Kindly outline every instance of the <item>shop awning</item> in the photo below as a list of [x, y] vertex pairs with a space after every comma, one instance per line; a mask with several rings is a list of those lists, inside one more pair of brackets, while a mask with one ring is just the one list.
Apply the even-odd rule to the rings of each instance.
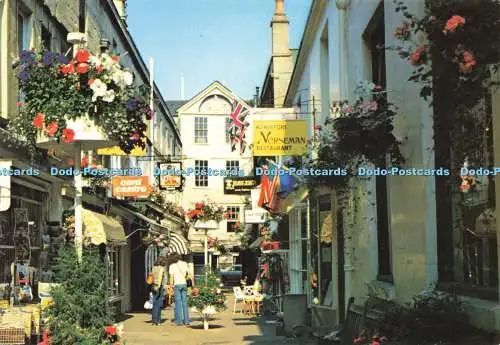
[[189, 249], [189, 243], [187, 239], [181, 235], [173, 232], [171, 232], [170, 235], [169, 240], [169, 244], [167, 250], [169, 254], [177, 253], [178, 254], [185, 255], [189, 254], [190, 250]]
[[163, 225], [158, 223], [154, 220], [147, 217], [140, 213], [127, 209], [128, 213], [129, 212], [138, 218], [146, 222], [151, 228], [154, 232], [157, 232], [163, 234], [167, 234], [169, 233], [171, 229]]
[[106, 244], [121, 245], [126, 245], [127, 243], [123, 226], [116, 220], [111, 217], [91, 211], [87, 209], [83, 209], [82, 213], [83, 223], [83, 229], [84, 239], [94, 245]]

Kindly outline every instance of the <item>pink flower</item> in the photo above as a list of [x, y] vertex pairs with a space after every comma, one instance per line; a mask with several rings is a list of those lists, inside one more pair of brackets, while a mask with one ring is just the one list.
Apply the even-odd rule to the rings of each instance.
[[444, 34], [446, 34], [450, 32], [453, 33], [459, 27], [464, 25], [465, 24], [465, 20], [463, 17], [456, 15], [454, 15], [446, 22], [445, 27], [443, 31]]
[[19, 101], [17, 103], [16, 101], [16, 106], [19, 107], [23, 107], [24, 105], [24, 103]]
[[321, 125], [315, 125], [314, 128], [316, 130], [321, 130]]
[[365, 111], [377, 111], [378, 107], [378, 105], [376, 101], [372, 101], [368, 102], [365, 106]]
[[353, 112], [353, 107], [349, 105], [344, 105], [342, 108], [342, 112], [348, 115], [349, 114]]
[[476, 61], [472, 53], [467, 51], [465, 51], [462, 56], [463, 61], [459, 63], [459, 68], [462, 73], [470, 73], [475, 66], [476, 65]]
[[82, 74], [84, 74], [88, 72], [90, 67], [88, 63], [79, 63], [76, 68], [77, 73]]
[[53, 136], [57, 133], [59, 126], [58, 128], [58, 124], [56, 121], [52, 121], [47, 125], [45, 130], [48, 136]]

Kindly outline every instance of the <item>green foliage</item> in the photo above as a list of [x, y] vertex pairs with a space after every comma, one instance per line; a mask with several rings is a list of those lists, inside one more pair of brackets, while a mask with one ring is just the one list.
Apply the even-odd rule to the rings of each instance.
[[192, 289], [191, 289], [188, 300], [189, 307], [194, 307], [200, 312], [204, 310], [206, 307], [210, 306], [214, 307], [216, 311], [222, 311], [226, 309], [226, 297], [220, 288], [220, 276], [213, 270], [209, 266], [205, 266], [203, 270], [203, 280], [206, 274], [206, 280], [203, 281], [203, 286], [198, 286]]
[[468, 318], [463, 309], [463, 305], [458, 296], [451, 294], [433, 290], [413, 297], [412, 302], [404, 306], [400, 305], [394, 304], [385, 317], [381, 325], [381, 333], [388, 336], [391, 339], [401, 339], [410, 340], [410, 344], [420, 344], [424, 342], [449, 341], [456, 341], [464, 337], [471, 332], [472, 328], [468, 323]]
[[56, 280], [60, 285], [52, 289], [54, 304], [46, 312], [53, 345], [65, 345], [69, 344], [92, 345], [106, 344], [105, 337], [105, 327], [114, 323], [112, 313], [108, 305], [107, 298], [106, 271], [105, 263], [99, 259], [99, 250], [85, 250], [81, 264], [77, 259], [75, 250], [71, 248], [61, 248], [59, 255], [59, 260], [56, 266]]

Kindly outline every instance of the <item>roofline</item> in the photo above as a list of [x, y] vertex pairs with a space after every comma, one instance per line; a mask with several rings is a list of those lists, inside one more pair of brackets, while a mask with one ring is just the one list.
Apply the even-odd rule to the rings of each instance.
[[[120, 35], [124, 38], [126, 47], [131, 50], [134, 54], [129, 54], [135, 66], [145, 80], [150, 81], [149, 75], [149, 71], [133, 39], [124, 22], [120, 16], [112, 0], [106, 0], [106, 8], [112, 20], [120, 30], [117, 30]], [[155, 99], [158, 99], [162, 107], [165, 111], [165, 117], [172, 127], [173, 127], [177, 140], [182, 144], [179, 131], [171, 114], [169, 109], [166, 105], [165, 101], [155, 82], [153, 80], [153, 92]]]
[[273, 61], [273, 57], [271, 56], [269, 64], [267, 70], [264, 80], [263, 84], [262, 85], [261, 95], [265, 94], [264, 93], [264, 89], [265, 91], [268, 84], [268, 80], [272, 79], [271, 78], [270, 73], [271, 75], [271, 69]]
[[177, 113], [179, 114], [179, 110], [186, 106], [187, 105], [200, 96], [211, 87], [214, 85], [218, 84], [231, 93], [238, 101], [243, 102], [246, 107], [252, 108], [246, 101], [237, 95], [230, 89], [218, 80], [214, 80], [216, 81], [211, 82], [208, 86], [204, 88], [195, 95], [188, 100], [182, 106], [177, 109]]
[[290, 93], [292, 89], [292, 85], [297, 84], [296, 78], [298, 77], [298, 67], [304, 64], [309, 56], [310, 51], [306, 52], [305, 49], [306, 42], [306, 38], [309, 38], [311, 31], [314, 17], [313, 13], [314, 13], [318, 3], [325, 5], [325, 1], [313, 0], [311, 5], [306, 23], [304, 27], [304, 32], [302, 36], [296, 59], [286, 94], [284, 102], [284, 105], [292, 106], [293, 98], [296, 95], [291, 96]]

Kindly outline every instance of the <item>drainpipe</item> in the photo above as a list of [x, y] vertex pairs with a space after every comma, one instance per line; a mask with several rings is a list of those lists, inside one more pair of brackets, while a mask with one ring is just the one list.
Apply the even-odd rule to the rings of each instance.
[[[339, 12], [340, 34], [340, 79], [340, 100], [348, 100], [348, 41], [348, 19], [347, 15], [351, 0], [336, 0], [336, 5]], [[345, 302], [344, 308], [347, 308], [348, 301], [351, 296], [351, 273], [354, 269], [352, 262], [352, 240], [350, 236], [344, 236], [344, 270]], [[347, 217], [344, 217], [344, 223], [343, 228], [346, 223]]]

